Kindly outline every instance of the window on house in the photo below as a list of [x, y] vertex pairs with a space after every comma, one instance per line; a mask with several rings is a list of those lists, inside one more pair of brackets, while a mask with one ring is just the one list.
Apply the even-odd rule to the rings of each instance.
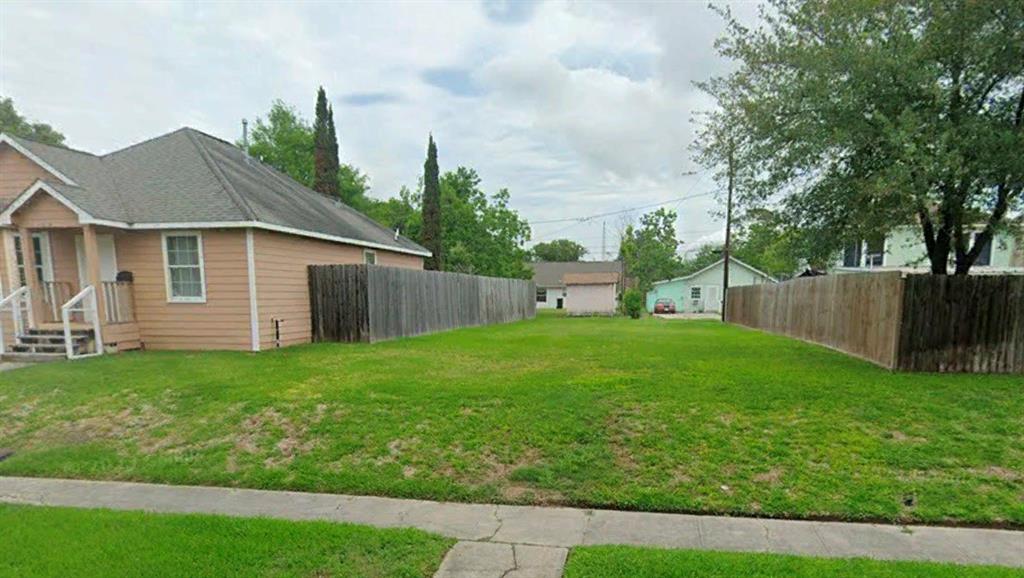
[[[987, 266], [991, 265], [992, 243], [992, 239], [990, 239], [984, 246], [978, 257], [974, 263], [977, 266]], [[977, 241], [979, 233], [975, 233], [972, 237], [972, 242], [971, 249]]]
[[377, 264], [377, 259], [376, 252], [372, 250], [364, 250], [364, 264], [373, 265]]
[[[42, 235], [37, 234], [32, 237], [37, 279], [42, 282], [45, 278], [44, 271], [44, 256], [43, 247], [44, 241]], [[25, 286], [27, 282], [25, 275], [25, 261], [22, 249], [20, 235], [14, 235], [15, 254], [19, 278], [20, 286]]]
[[848, 267], [861, 267], [862, 245], [860, 241], [847, 246], [844, 251], [843, 266]]
[[690, 292], [690, 299], [700, 299], [702, 295], [702, 287], [691, 287]]
[[869, 239], [865, 241], [866, 249], [866, 254], [865, 265], [868, 267], [881, 267], [884, 263], [885, 239], [882, 235]]
[[164, 251], [167, 279], [168, 301], [175, 302], [205, 302], [205, 285], [201, 236], [197, 233], [174, 233], [164, 235]]
[[547, 289], [543, 288], [538, 288], [536, 295], [536, 302], [542, 302], [547, 303]]

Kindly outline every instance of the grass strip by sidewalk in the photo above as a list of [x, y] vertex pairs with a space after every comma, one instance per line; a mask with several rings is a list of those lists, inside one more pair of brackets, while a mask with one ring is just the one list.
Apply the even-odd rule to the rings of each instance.
[[863, 559], [830, 559], [771, 554], [758, 554], [660, 549], [619, 546], [579, 547], [571, 551], [564, 574], [565, 578], [722, 578], [772, 578], [784, 576], [794, 578], [1021, 578], [1024, 574], [1023, 570], [990, 566], [968, 566], [920, 562], [882, 561]]
[[226, 577], [235, 576], [258, 577], [416, 577], [431, 576], [454, 541], [412, 529], [378, 529], [362, 526], [324, 522], [295, 522], [257, 518], [238, 518], [204, 515], [179, 515], [29, 506], [0, 505], [0, 576], [39, 577]]

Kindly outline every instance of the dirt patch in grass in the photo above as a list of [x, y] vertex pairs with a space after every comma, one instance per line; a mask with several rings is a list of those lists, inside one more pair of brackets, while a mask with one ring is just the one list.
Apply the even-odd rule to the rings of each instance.
[[779, 467], [773, 467], [768, 472], [764, 472], [754, 475], [752, 479], [754, 482], [772, 485], [777, 485], [783, 476], [783, 469]]
[[[319, 445], [319, 440], [308, 436], [309, 425], [316, 423], [323, 417], [327, 408], [322, 403], [314, 414], [314, 419], [302, 419], [294, 420], [282, 414], [275, 407], [268, 407], [257, 413], [244, 418], [239, 426], [239, 431], [235, 434], [232, 453], [229, 457], [228, 465], [237, 468], [237, 459], [240, 454], [256, 455], [270, 453], [263, 461], [264, 467], [268, 469], [278, 468], [291, 463], [296, 456], [308, 453]], [[272, 448], [266, 448], [269, 443]]]

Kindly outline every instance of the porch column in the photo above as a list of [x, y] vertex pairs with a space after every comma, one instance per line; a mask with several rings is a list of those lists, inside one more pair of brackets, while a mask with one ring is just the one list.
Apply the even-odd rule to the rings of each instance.
[[42, 320], [42, 310], [45, 305], [43, 299], [42, 286], [37, 276], [36, 271], [37, 264], [31, 230], [24, 227], [19, 227], [19, 232], [24, 268], [25, 280], [32, 306], [32, 316], [28, 321], [28, 327], [37, 327]]
[[105, 297], [103, 291], [103, 286], [101, 276], [101, 265], [97, 237], [94, 225], [88, 224], [82, 225], [83, 235], [83, 245], [85, 256], [85, 266], [88, 283], [92, 285], [95, 291], [97, 312], [101, 325], [106, 325]]

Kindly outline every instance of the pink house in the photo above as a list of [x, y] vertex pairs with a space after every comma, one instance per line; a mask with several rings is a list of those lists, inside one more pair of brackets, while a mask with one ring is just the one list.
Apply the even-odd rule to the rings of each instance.
[[0, 342], [0, 352], [6, 356], [69, 357], [135, 349], [227, 349], [255, 351], [311, 341], [306, 266], [310, 264], [373, 263], [421, 269], [428, 251], [338, 201], [313, 191], [222, 140], [188, 127], [102, 156], [0, 134]]

